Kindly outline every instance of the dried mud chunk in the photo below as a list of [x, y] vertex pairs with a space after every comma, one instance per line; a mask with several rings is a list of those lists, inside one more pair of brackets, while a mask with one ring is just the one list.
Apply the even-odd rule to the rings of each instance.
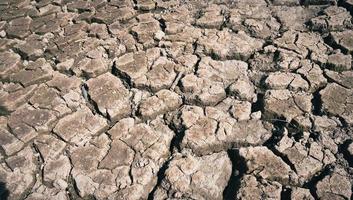
[[308, 144], [304, 145], [293, 140], [286, 136], [284, 136], [278, 144], [276, 148], [277, 150], [287, 157], [294, 167], [299, 179], [299, 184], [303, 184], [310, 180], [315, 174], [323, 169], [327, 165], [332, 163], [336, 160], [334, 156], [331, 152], [326, 150], [319, 144], [315, 142]]
[[168, 90], [162, 90], [158, 92], [154, 95], [155, 96], [150, 97], [145, 100], [143, 100], [139, 106], [139, 111], [137, 111], [141, 114], [142, 118], [151, 119], [155, 118], [158, 115], [163, 114], [176, 109], [182, 104], [182, 100], [180, 96], [175, 93]]
[[223, 83], [219, 82], [213, 82], [208, 79], [200, 78], [192, 74], [187, 75], [181, 79], [181, 89], [184, 94], [185, 94], [187, 101], [195, 103], [198, 105], [211, 105], [211, 106], [216, 104], [226, 97], [226, 94]]
[[44, 181], [49, 182], [53, 182], [57, 180], [63, 180], [67, 181], [68, 178], [71, 170], [71, 164], [69, 158], [63, 155], [61, 155], [61, 156], [57, 158], [52, 160], [48, 160], [45, 164], [43, 170], [44, 177]]
[[252, 4], [250, 5], [243, 5], [237, 6], [231, 9], [230, 10], [229, 24], [231, 29], [235, 31], [239, 31], [241, 30], [247, 32], [254, 37], [263, 39], [276, 37], [280, 28], [280, 24], [276, 20], [271, 14], [271, 10], [267, 7], [262, 6], [260, 5]]
[[43, 54], [46, 48], [45, 49], [45, 45], [40, 37], [36, 35], [32, 35], [28, 37], [27, 37], [25, 41], [20, 43], [15, 46], [15, 48], [19, 53], [21, 55], [24, 57], [25, 57], [30, 60], [35, 60], [43, 56]]
[[338, 32], [331, 32], [330, 35], [331, 33], [332, 42], [333, 42], [337, 45], [339, 45], [344, 51], [353, 53], [353, 37], [352, 39], [353, 31], [351, 30], [344, 30], [346, 31]]
[[223, 31], [207, 30], [205, 31], [205, 35], [200, 38], [197, 43], [198, 43], [196, 52], [200, 54], [204, 54], [215, 58], [216, 59], [224, 60], [229, 59], [236, 59], [247, 60], [254, 52], [259, 50], [263, 46], [264, 42], [263, 40], [250, 37], [246, 33], [242, 31], [236, 34], [233, 33], [226, 29], [222, 30]]
[[80, 78], [72, 76], [68, 76], [58, 72], [54, 72], [53, 74], [53, 78], [49, 81], [46, 83], [49, 87], [53, 87], [60, 91], [62, 93], [67, 93], [71, 91], [72, 90], [77, 90], [80, 88], [82, 81]]
[[138, 3], [136, 5], [139, 10], [141, 10], [146, 11], [155, 9], [156, 5], [156, 3], [152, 0], [139, 0], [135, 1]]
[[[88, 145], [79, 147], [78, 147], [72, 150], [70, 154], [70, 158], [71, 158], [74, 169], [74, 173], [86, 174], [94, 171], [97, 170], [98, 165], [100, 160], [104, 157], [107, 151], [107, 148], [103, 148], [99, 146], [95, 146], [91, 144]], [[105, 143], [108, 144], [108, 142]]]
[[120, 79], [116, 77], [110, 73], [106, 73], [101, 75], [96, 78], [88, 80], [86, 83], [88, 90], [89, 97], [94, 101], [98, 108], [99, 112], [108, 117], [111, 121], [116, 121], [120, 119], [129, 115], [131, 111], [131, 108], [129, 100], [130, 95], [128, 91], [120, 80]]
[[123, 166], [129, 166], [132, 162], [134, 158], [134, 153], [133, 149], [128, 146], [123, 142], [119, 140], [114, 140], [111, 144], [111, 148], [110, 148], [108, 153], [104, 158], [99, 164], [99, 167], [112, 170], [118, 167]]
[[327, 130], [332, 130], [339, 125], [338, 124], [334, 119], [331, 119], [326, 116], [314, 116], [313, 119], [313, 128], [316, 130], [314, 131], [323, 132]]
[[28, 200], [49, 199], [62, 200], [69, 200], [69, 198], [65, 190], [65, 188], [64, 184], [67, 184], [60, 181], [57, 182], [63, 183], [63, 185], [61, 186], [56, 186], [52, 188], [44, 185], [38, 185], [41, 183], [37, 183], [40, 181], [37, 181], [35, 186], [32, 189], [31, 194], [30, 194], [25, 198]]
[[[290, 30], [283, 33], [282, 37], [278, 38], [279, 39], [274, 40], [274, 44], [280, 48], [284, 48], [279, 50], [283, 51], [290, 50], [293, 52], [287, 52], [287, 54], [292, 54], [294, 53], [302, 59], [303, 59], [309, 55], [310, 54], [311, 59], [315, 58], [315, 60], [319, 60], [324, 59], [327, 52], [329, 51], [330, 47], [327, 45], [325, 43], [321, 36], [317, 33], [309, 32], [301, 32]], [[286, 14], [287, 16], [291, 16], [287, 13]]]
[[309, 81], [310, 88], [309, 91], [312, 92], [316, 91], [317, 89], [321, 88], [327, 84], [327, 81], [324, 75], [323, 76], [323, 72], [320, 67], [320, 66], [307, 60], [304, 60], [300, 61], [300, 67], [297, 71], [297, 73], [305, 77], [306, 80]]
[[83, 76], [89, 78], [93, 78], [98, 76], [108, 71], [109, 70], [108, 61], [103, 58], [94, 58], [92, 59], [88, 58], [84, 58], [77, 63], [78, 67], [73, 69], [74, 73], [78, 76]]
[[306, 8], [299, 6], [274, 6], [272, 9], [274, 13], [274, 15], [281, 23], [283, 27], [283, 29], [290, 30], [305, 30], [305, 22], [316, 16], [319, 11], [320, 13], [320, 8], [318, 7], [312, 7]]
[[196, 21], [196, 25], [206, 28], [213, 28], [217, 29], [221, 28], [222, 25], [224, 20], [224, 16], [222, 14], [222, 10], [220, 6], [213, 4], [203, 10], [204, 14], [198, 19]]
[[32, 97], [29, 100], [30, 104], [34, 107], [38, 109], [46, 109], [54, 111], [54, 113], [53, 114], [59, 117], [72, 111], [71, 110], [71, 109], [67, 107], [66, 101], [62, 98], [57, 90], [53, 88], [47, 86], [43, 84], [43, 85], [39, 86]]
[[9, 24], [9, 25], [6, 30], [8, 36], [22, 39], [29, 35], [30, 33], [29, 29], [32, 22], [32, 20], [31, 18], [27, 16], [28, 17], [21, 17], [10, 21]]
[[99, 187], [99, 184], [93, 182], [91, 178], [80, 174], [75, 177], [75, 182], [78, 192], [78, 193], [81, 197], [85, 197], [89, 195], [89, 194], [93, 194], [95, 190]]
[[250, 102], [242, 101], [244, 102], [238, 101], [234, 104], [233, 104], [229, 111], [233, 117], [239, 121], [250, 120], [251, 108], [251, 104]]
[[94, 16], [92, 17], [93, 19], [99, 21], [97, 22], [102, 22], [106, 24], [111, 24], [117, 21], [125, 21], [135, 16], [135, 10], [131, 7], [124, 7], [118, 8], [114, 6], [106, 5], [105, 6], [98, 9], [97, 10]]
[[[136, 199], [145, 199], [152, 190], [157, 182], [157, 173], [170, 154], [169, 150], [171, 141], [173, 137], [173, 132], [159, 119], [151, 121], [148, 125], [144, 123], [135, 123], [133, 118], [127, 118], [119, 121], [109, 132], [113, 140], [112, 147], [109, 151], [106, 157], [102, 160], [101, 165], [113, 169], [113, 172], [117, 174], [117, 185], [119, 188], [116, 192], [112, 194], [113, 199], [127, 199], [131, 200]], [[114, 162], [111, 161], [112, 158]]]
[[273, 5], [279, 5], [294, 6], [298, 6], [300, 5], [300, 1], [298, 0], [272, 0]]
[[162, 89], [168, 89], [172, 84], [173, 83], [176, 76], [177, 75], [175, 71], [176, 65], [175, 63], [169, 60], [165, 57], [160, 57], [159, 59], [155, 61], [150, 70], [143, 76], [137, 79], [135, 83], [137, 87], [142, 88], [148, 88], [155, 92], [156, 92]]
[[228, 88], [231, 95], [237, 97], [241, 99], [239, 100], [243, 100], [251, 102], [255, 102], [256, 100], [256, 95], [254, 86], [252, 82], [247, 78], [239, 78], [239, 79], [230, 85], [229, 88]]
[[329, 31], [338, 31], [343, 30], [343, 29], [352, 25], [351, 21], [352, 17], [348, 11], [345, 8], [337, 6], [331, 6], [323, 10], [324, 15], [319, 16], [311, 19], [310, 21], [311, 29], [318, 31], [324, 32]]
[[110, 37], [108, 32], [107, 27], [105, 24], [92, 23], [90, 26], [89, 31], [89, 35], [92, 36], [97, 37], [101, 39], [106, 39]]
[[148, 64], [148, 59], [145, 52], [139, 52], [135, 53], [130, 53], [123, 56], [119, 58], [116, 62], [116, 70], [124, 76], [126, 76], [133, 85], [139, 88], [148, 88], [155, 92], [156, 92], [162, 89], [168, 89], [172, 84], [176, 76], [175, 70], [176, 68], [176, 64], [165, 57], [161, 57], [154, 61], [152, 66], [149, 69]]
[[258, 38], [264, 39], [271, 38], [275, 37], [277, 35], [280, 28], [280, 23], [277, 22], [275, 18], [271, 17], [269, 18], [271, 19], [263, 19], [259, 20], [251, 19], [247, 19], [244, 21], [244, 25], [249, 31], [251, 36]]
[[157, 189], [154, 194], [155, 199], [179, 198], [188, 199], [223, 199], [222, 194], [227, 184], [231, 174], [231, 164], [230, 160], [225, 152], [199, 157], [195, 157], [188, 155], [185, 157], [174, 157], [169, 164], [169, 166], [165, 173], [165, 177], [162, 181], [162, 184]]
[[335, 83], [330, 83], [322, 90], [320, 92], [322, 103], [323, 111], [335, 116], [339, 116], [343, 118], [348, 124], [353, 124], [353, 90], [345, 88]]
[[269, 181], [278, 181], [279, 183], [286, 184], [291, 181], [293, 172], [290, 168], [281, 158], [277, 156], [270, 150], [266, 147], [249, 147], [245, 148], [240, 148], [239, 155], [245, 159], [247, 169], [246, 173], [250, 173], [254, 175], [262, 178]]
[[84, 107], [79, 110], [73, 113], [66, 116], [58, 121], [53, 131], [66, 141], [78, 144], [84, 143], [91, 138], [91, 136], [95, 135], [103, 131], [107, 127], [107, 123], [105, 119], [96, 115], [93, 115], [91, 111], [86, 107]]
[[346, 71], [351, 69], [352, 57], [351, 55], [346, 55], [342, 53], [338, 52], [339, 53], [332, 54], [328, 56], [328, 59], [326, 65], [327, 63], [328, 67], [336, 71]]
[[[102, 160], [107, 153], [109, 149], [109, 145], [110, 141], [106, 134], [102, 134], [97, 137], [93, 139], [88, 143], [84, 146], [74, 147], [70, 149], [70, 156], [73, 164], [73, 168], [71, 173], [73, 177], [79, 193], [80, 197], [86, 198], [93, 195], [97, 198], [101, 199], [105, 199], [112, 193], [117, 189], [114, 183], [112, 183], [117, 176], [112, 171], [104, 169], [97, 169], [100, 160]], [[100, 174], [100, 176], [96, 175]]]
[[187, 106], [181, 109], [181, 124], [175, 122], [177, 127], [181, 125], [186, 129], [185, 134], [181, 143], [181, 147], [185, 149], [191, 149], [196, 155], [203, 155], [228, 149], [227, 148], [251, 145], [262, 145], [271, 135], [271, 126], [258, 120], [246, 120], [237, 122], [234, 118], [228, 117], [217, 119], [212, 116], [212, 111], [219, 112], [223, 112], [216, 109], [209, 110], [212, 108], [206, 109], [207, 116], [203, 114], [202, 108], [194, 106]]
[[298, 91], [302, 90], [306, 91], [310, 88], [308, 82], [299, 75], [294, 73], [290, 73], [274, 72], [275, 73], [270, 73], [268, 77], [266, 78], [265, 83], [270, 89], [289, 89], [294, 91]]
[[236, 60], [218, 61], [213, 60], [209, 57], [203, 57], [200, 62], [197, 70], [196, 73], [198, 77], [210, 80], [216, 82], [221, 82], [225, 85], [223, 86], [226, 87], [233, 82], [241, 77], [243, 77], [247, 76], [248, 64], [245, 62]]
[[27, 101], [33, 94], [36, 88], [36, 85], [32, 85], [22, 89], [17, 90], [13, 92], [7, 93], [2, 93], [2, 91], [0, 91], [0, 105], [5, 109], [8, 111], [14, 111], [19, 107], [27, 102]]
[[351, 71], [338, 72], [327, 70], [325, 70], [325, 73], [327, 76], [328, 77], [338, 84], [350, 89], [353, 89], [353, 72]]
[[15, 155], [6, 159], [7, 165], [3, 163], [0, 167], [0, 181], [6, 184], [6, 188], [9, 192], [8, 199], [18, 199], [22, 198], [25, 194], [33, 185], [35, 181], [36, 169], [37, 168], [36, 163], [36, 158], [33, 153], [32, 149], [30, 147], [26, 147]]
[[311, 94], [301, 93], [293, 93], [287, 90], [269, 90], [265, 92], [264, 100], [264, 104], [265, 114], [266, 118], [270, 119], [274, 119], [277, 117], [284, 117], [286, 121], [290, 121], [296, 117], [310, 112], [312, 104], [311, 102], [312, 96]]
[[316, 188], [317, 194], [320, 199], [350, 199], [352, 194], [351, 185], [351, 183], [348, 177], [349, 177], [347, 173], [344, 169], [340, 168], [335, 168], [332, 174], [331, 174], [327, 176], [316, 184]]
[[[226, 144], [229, 143], [233, 146], [238, 147], [242, 146], [257, 145], [262, 145], [265, 141], [269, 139], [272, 134], [271, 131], [272, 127], [268, 124], [256, 119], [246, 120], [237, 122], [239, 123], [234, 123], [233, 120], [225, 121], [219, 124], [220, 127], [217, 133], [219, 140]], [[229, 123], [233, 123], [232, 127], [229, 126]], [[234, 134], [228, 134], [232, 132]]]
[[240, 187], [237, 193], [236, 199], [252, 200], [253, 199], [280, 199], [281, 195], [282, 187], [282, 185], [277, 182], [273, 181], [259, 180], [255, 176], [251, 175], [245, 175], [240, 181]]
[[18, 109], [10, 115], [9, 119], [8, 124], [13, 134], [17, 136], [17, 138], [21, 139], [22, 141], [27, 142], [37, 136], [38, 133], [49, 132], [52, 128], [56, 119], [55, 115], [51, 112], [47, 110], [41, 109], [35, 109], [32, 107], [27, 105]]
[[41, 135], [34, 140], [34, 144], [35, 146], [38, 150], [42, 157], [43, 157], [44, 161], [46, 161], [50, 159], [54, 159], [60, 156], [60, 155], [63, 151], [66, 145], [66, 143], [65, 142], [61, 140], [56, 138], [55, 136], [49, 135], [43, 135], [45, 134]]
[[291, 188], [291, 194], [290, 192], [291, 198], [293, 200], [314, 200], [314, 198], [311, 194], [309, 189], [294, 187], [295, 188]]
[[143, 14], [138, 16], [139, 22], [137, 25], [131, 28], [132, 34], [136, 36], [138, 42], [142, 44], [146, 48], [154, 46], [154, 37], [160, 30], [160, 26], [158, 21], [153, 18], [151, 14]]
[[266, 52], [262, 54], [263, 53], [256, 52], [253, 57], [249, 61], [249, 65], [252, 70], [257, 71], [269, 72], [273, 71], [273, 72], [278, 70], [278, 67], [275, 61], [275, 56], [274, 52]]
[[21, 58], [18, 54], [11, 52], [7, 51], [5, 52], [1, 52], [0, 55], [0, 77], [7, 77], [7, 75], [16, 71], [19, 69], [19, 66], [21, 62]]
[[1, 127], [0, 130], [0, 144], [2, 148], [5, 151], [6, 155], [11, 155], [20, 150], [24, 145], [24, 143], [13, 135], [8, 131], [4, 128]]
[[115, 63], [116, 63], [115, 67], [119, 72], [120, 73], [130, 79], [131, 82], [133, 82], [138, 78], [142, 76], [146, 73], [147, 73], [148, 69], [146, 53], [141, 51], [137, 52], [131, 53], [128, 53], [118, 58]]
[[9, 76], [9, 77], [12, 82], [19, 83], [26, 87], [30, 85], [46, 82], [52, 78], [52, 69], [49, 63], [47, 63], [45, 59], [41, 58], [33, 62], [30, 62], [25, 68], [20, 71]]

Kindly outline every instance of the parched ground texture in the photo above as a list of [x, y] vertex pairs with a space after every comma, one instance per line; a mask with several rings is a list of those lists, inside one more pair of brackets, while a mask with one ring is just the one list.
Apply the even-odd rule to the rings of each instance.
[[353, 169], [353, 69], [352, 65], [353, 45], [353, 0], [143, 0], [0, 0], [0, 199], [53, 200], [105, 200], [157, 200], [168, 199], [201, 200], [236, 199], [347, 200], [352, 199]]

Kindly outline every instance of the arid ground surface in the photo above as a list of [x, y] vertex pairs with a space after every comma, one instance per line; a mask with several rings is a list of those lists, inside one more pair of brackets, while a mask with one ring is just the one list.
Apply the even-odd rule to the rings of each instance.
[[353, 0], [198, 0], [35, 0], [0, 0], [0, 199], [5, 200], [88, 200], [138, 200], [142, 199], [157, 200], [168, 199], [199, 200], [239, 199], [346, 200], [352, 199], [353, 169], [353, 82], [352, 56], [353, 52]]

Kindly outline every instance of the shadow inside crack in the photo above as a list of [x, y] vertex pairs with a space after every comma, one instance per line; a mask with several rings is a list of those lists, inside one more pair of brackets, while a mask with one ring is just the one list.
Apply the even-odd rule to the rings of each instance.
[[227, 152], [232, 164], [232, 173], [228, 182], [228, 184], [225, 188], [223, 192], [223, 199], [226, 200], [231, 200], [236, 199], [237, 191], [239, 190], [241, 178], [242, 178], [247, 170], [246, 163], [246, 162], [243, 157], [242, 158], [239, 154], [239, 150], [237, 149], [231, 149]]
[[9, 196], [9, 191], [6, 187], [6, 183], [2, 182], [0, 182], [0, 199], [3, 200], [7, 200]]
[[9, 113], [9, 109], [8, 111], [7, 108], [1, 105], [0, 106], [0, 116], [4, 116], [9, 115], [10, 111]]

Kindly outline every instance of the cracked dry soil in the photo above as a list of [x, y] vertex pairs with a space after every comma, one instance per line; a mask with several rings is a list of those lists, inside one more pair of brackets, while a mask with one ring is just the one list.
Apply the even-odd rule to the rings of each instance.
[[142, 199], [155, 200], [169, 199], [200, 200], [238, 199], [245, 200], [268, 199], [315, 200], [352, 200], [353, 168], [353, 71], [352, 66], [353, 44], [353, 0], [347, 0], [89, 0], [0, 0], [0, 200], [138, 200]]

